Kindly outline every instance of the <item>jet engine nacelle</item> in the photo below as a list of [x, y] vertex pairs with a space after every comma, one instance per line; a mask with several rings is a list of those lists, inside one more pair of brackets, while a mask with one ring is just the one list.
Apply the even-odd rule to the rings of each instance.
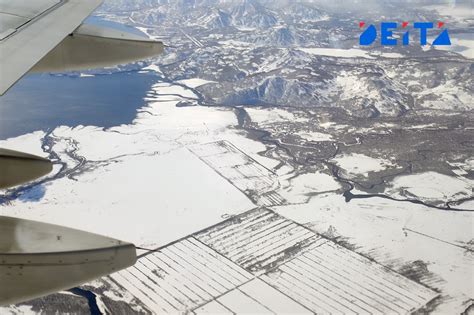
[[133, 244], [90, 233], [59, 226], [16, 218], [0, 217], [0, 305], [5, 305], [17, 303], [74, 287], [133, 265], [136, 261], [136, 251]]
[[146, 59], [159, 55], [164, 51], [164, 43], [152, 40], [127, 32], [123, 32], [109, 28], [86, 24], [82, 24], [75, 32], [68, 36], [57, 46], [52, 50], [29, 71], [32, 72], [52, 72], [75, 71], [115, 66], [115, 65], [128, 63]]
[[52, 169], [52, 164], [49, 160], [29, 154], [0, 148], [0, 189], [4, 189], [19, 185], [34, 180], [50, 173]]

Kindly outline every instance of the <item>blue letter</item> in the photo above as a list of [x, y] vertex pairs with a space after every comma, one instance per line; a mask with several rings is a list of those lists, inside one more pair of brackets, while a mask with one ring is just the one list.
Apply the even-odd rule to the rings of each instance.
[[377, 36], [377, 32], [375, 27], [374, 25], [370, 25], [360, 36], [360, 40], [359, 42], [361, 46], [367, 46], [372, 44], [375, 40]]
[[404, 34], [403, 39], [403, 45], [409, 45], [409, 31], [408, 31]]
[[391, 38], [392, 36], [392, 31], [388, 30], [391, 28], [397, 28], [397, 23], [391, 22], [383, 22], [381, 25], [381, 44], [384, 45], [397, 45], [397, 40], [393, 38]]
[[415, 23], [414, 24], [414, 28], [419, 28], [420, 30], [420, 44], [422, 45], [426, 45], [427, 43], [427, 29], [433, 28], [433, 23], [429, 22], [417, 22]]
[[451, 45], [451, 43], [449, 35], [448, 30], [446, 29], [434, 40], [433, 45]]

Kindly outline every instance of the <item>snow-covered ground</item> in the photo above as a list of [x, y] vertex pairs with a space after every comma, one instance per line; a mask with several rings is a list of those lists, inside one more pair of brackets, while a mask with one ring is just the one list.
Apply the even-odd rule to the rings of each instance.
[[389, 58], [401, 58], [404, 56], [398, 53], [378, 52], [373, 52], [355, 48], [346, 49], [334, 48], [301, 48], [300, 50], [307, 53], [314, 55], [333, 57], [346, 58], [359, 58], [374, 59], [378, 57]]
[[[464, 279], [472, 276], [473, 212], [453, 212], [433, 210], [425, 206], [376, 198], [351, 200], [348, 204], [341, 195], [341, 185], [325, 170], [301, 173], [290, 167], [283, 167], [276, 173], [272, 171], [280, 162], [258, 154], [266, 149], [263, 144], [249, 138], [240, 130], [234, 109], [197, 106], [176, 107], [180, 101], [196, 102], [198, 97], [191, 89], [210, 82], [194, 78], [174, 84], [158, 82], [148, 94], [144, 107], [139, 110], [133, 123], [106, 129], [94, 126], [58, 127], [50, 133], [38, 132], [0, 142], [0, 146], [46, 156], [41, 147], [43, 137], [47, 137], [53, 145], [44, 149], [54, 151], [70, 170], [81, 170], [26, 191], [10, 204], [0, 206], [0, 214], [58, 224], [93, 232], [133, 242], [143, 247], [157, 248], [263, 204], [269, 206], [285, 217], [307, 226], [316, 232], [337, 240], [342, 237], [359, 252], [401, 273], [423, 266], [419, 282], [442, 293], [444, 301], [436, 310], [440, 312], [466, 309], [466, 303], [472, 296], [472, 285]], [[431, 172], [397, 177], [392, 182], [387, 194], [397, 197], [403, 191], [422, 199], [458, 197], [459, 193], [472, 194], [472, 184], [462, 179]], [[338, 155], [333, 160], [349, 177], [363, 176], [397, 167], [392, 160], [355, 153]], [[284, 109], [246, 108], [253, 122], [265, 126], [293, 121], [308, 122], [305, 118]], [[307, 130], [294, 134], [311, 141], [332, 141], [331, 135]], [[252, 203], [248, 190], [256, 190], [264, 197]], [[472, 167], [470, 159], [456, 167], [467, 170]], [[320, 128], [334, 129], [342, 127], [328, 122]], [[110, 289], [106, 294], [113, 295], [118, 289]], [[56, 165], [52, 177], [60, 170]], [[127, 298], [113, 297], [118, 301]]]
[[399, 197], [401, 196], [411, 198], [415, 198], [419, 200], [438, 201], [447, 202], [451, 200], [455, 200], [465, 198], [471, 196], [474, 189], [474, 181], [472, 181], [462, 177], [459, 178], [434, 172], [425, 172], [427, 173], [404, 175], [405, 176], [396, 177], [391, 183], [386, 192], [388, 194], [392, 196]]
[[390, 160], [378, 158], [373, 158], [369, 156], [361, 154], [353, 153], [336, 157], [332, 160], [348, 174], [352, 176], [362, 175], [364, 176], [368, 176], [370, 172], [377, 172], [382, 171], [388, 168], [394, 167], [394, 164]]
[[370, 52], [359, 49], [352, 48], [350, 49], [327, 48], [301, 48], [301, 50], [307, 53], [316, 55], [332, 57], [351, 58], [360, 57], [365, 58], [372, 59], [375, 57], [370, 56]]
[[307, 131], [300, 131], [294, 134], [296, 134], [297, 135], [308, 141], [329, 141], [333, 140], [333, 139], [332, 135], [324, 133], [311, 131], [305, 132]]
[[214, 81], [210, 81], [202, 79], [196, 78], [194, 79], [190, 79], [178, 81], [178, 83], [179, 83], [191, 88], [196, 88], [203, 85], [210, 83], [215, 83]]
[[428, 10], [433, 10], [442, 16], [461, 24], [467, 21], [472, 20], [473, 16], [473, 11], [472, 2], [470, 5], [466, 3], [465, 5], [460, 4], [456, 5], [456, 1], [449, 1], [449, 3], [442, 3], [434, 5], [426, 5], [424, 8]]
[[308, 120], [304, 118], [298, 117], [295, 114], [283, 109], [275, 108], [270, 108], [266, 109], [260, 108], [246, 108], [247, 113], [250, 115], [252, 122], [262, 125], [288, 121], [307, 122]]
[[[63, 225], [126, 240], [142, 246], [160, 246], [220, 221], [224, 217], [254, 208], [252, 202], [242, 193], [215, 172], [188, 150], [188, 146], [226, 139], [246, 149], [247, 153], [268, 164], [268, 159], [259, 157], [256, 153], [262, 150], [262, 145], [243, 136], [232, 128], [238, 123], [232, 110], [215, 109], [203, 107], [191, 107], [179, 108], [175, 106], [180, 100], [197, 98], [192, 91], [181, 86], [158, 82], [147, 97], [147, 105], [140, 110], [133, 124], [115, 127], [108, 130], [92, 126], [71, 128], [66, 126], [57, 128], [48, 136], [55, 140], [52, 150], [72, 169], [82, 160], [87, 160], [84, 173], [51, 181], [39, 189], [27, 191], [11, 204], [0, 207], [1, 214]], [[41, 147], [41, 140], [45, 135], [42, 131], [0, 142], [1, 146], [46, 156]], [[180, 82], [195, 87], [208, 82], [198, 80]], [[71, 158], [72, 147], [75, 153]]]
[[315, 195], [339, 190], [341, 187], [339, 183], [331, 176], [323, 173], [306, 173], [282, 182], [282, 187], [278, 192], [290, 203], [306, 203]]
[[444, 303], [435, 310], [441, 314], [461, 313], [465, 310], [473, 293], [472, 281], [474, 260], [471, 243], [474, 236], [474, 216], [472, 212], [456, 212], [434, 211], [423, 206], [386, 200], [381, 198], [356, 199], [347, 204], [338, 194], [329, 193], [314, 196], [308, 204], [273, 207], [277, 212], [331, 238], [342, 240], [354, 245], [355, 251], [368, 256], [385, 265], [403, 273], [403, 266], [409, 266], [415, 262], [423, 262], [427, 264], [419, 270], [421, 282], [432, 288], [440, 290], [445, 297]]
[[474, 59], [474, 33], [468, 33], [466, 34], [455, 34], [451, 35], [451, 46], [436, 46], [436, 49], [450, 51], [458, 53], [469, 59]]
[[6, 140], [0, 140], [0, 147], [7, 147], [12, 150], [22, 151], [23, 152], [43, 157], [47, 157], [47, 154], [42, 150], [41, 145], [41, 139], [44, 135], [44, 132], [38, 131], [33, 133], [24, 135], [14, 138]]

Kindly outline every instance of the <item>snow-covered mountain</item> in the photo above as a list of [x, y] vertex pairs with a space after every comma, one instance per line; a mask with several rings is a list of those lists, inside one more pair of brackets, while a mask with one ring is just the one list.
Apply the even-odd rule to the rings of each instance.
[[203, 17], [199, 23], [201, 25], [205, 26], [206, 28], [211, 30], [225, 28], [232, 26], [232, 18], [230, 14], [220, 9], [216, 9], [211, 11], [208, 16]]
[[[472, 98], [473, 86], [473, 65], [454, 53], [432, 49], [424, 50], [419, 46], [383, 47], [377, 46], [361, 49], [358, 45], [359, 26], [354, 21], [353, 12], [345, 10], [335, 10], [334, 5], [308, 1], [226, 0], [107, 0], [100, 12], [110, 19], [127, 20], [146, 29], [149, 34], [164, 39], [171, 47], [167, 54], [154, 61], [158, 65], [165, 76], [172, 80], [198, 77], [216, 82], [200, 88], [204, 103], [228, 105], [257, 104], [298, 107], [336, 107], [344, 109], [349, 114], [362, 117], [399, 116], [411, 110], [424, 109], [449, 110], [471, 110], [474, 106]], [[433, 11], [398, 5], [397, 11], [393, 11], [393, 2], [380, 2], [372, 11], [366, 13], [368, 20], [379, 21], [381, 11], [387, 18], [412, 17], [416, 19], [435, 19], [436, 15]], [[439, 57], [447, 62], [431, 62]]]
[[243, 0], [231, 9], [231, 14], [234, 25], [238, 26], [247, 27], [269, 28], [277, 24], [278, 20], [276, 16], [266, 8], [255, 0]]

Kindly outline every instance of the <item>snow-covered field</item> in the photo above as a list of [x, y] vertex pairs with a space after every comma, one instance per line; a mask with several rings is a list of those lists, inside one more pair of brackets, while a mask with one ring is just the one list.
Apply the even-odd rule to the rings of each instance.
[[[248, 153], [268, 163], [268, 159], [262, 159], [255, 153], [262, 149], [262, 145], [246, 138], [232, 129], [237, 122], [233, 111], [201, 107], [176, 108], [176, 104], [183, 99], [192, 99], [196, 96], [189, 90], [181, 86], [158, 83], [147, 97], [147, 106], [141, 109], [133, 123], [105, 130], [99, 127], [59, 127], [48, 136], [55, 140], [52, 150], [71, 168], [76, 167], [81, 159], [86, 160], [85, 171], [79, 175], [63, 177], [26, 192], [11, 204], [0, 206], [1, 214], [63, 225], [126, 240], [142, 246], [160, 246], [220, 221], [224, 217], [253, 208], [252, 202], [242, 193], [215, 172], [188, 150], [187, 146], [225, 139], [241, 145]], [[47, 155], [41, 150], [41, 138], [46, 135], [42, 132], [32, 134], [0, 142], [0, 146], [28, 151], [43, 156]], [[207, 82], [193, 80], [181, 83], [194, 86]], [[75, 155], [70, 155], [73, 147]]]
[[279, 192], [289, 203], [306, 203], [315, 195], [339, 190], [341, 187], [339, 183], [331, 176], [323, 173], [306, 173], [287, 180], [281, 180], [282, 186]]
[[372, 59], [375, 57], [370, 56], [370, 52], [362, 50], [353, 48], [349, 49], [325, 48], [301, 48], [301, 50], [307, 53], [316, 55], [332, 57], [351, 58], [360, 57], [365, 58]]
[[329, 141], [333, 140], [333, 139], [332, 135], [324, 133], [319, 132], [307, 131], [309, 132], [302, 131], [298, 131], [300, 132], [294, 133], [297, 135], [308, 141]]
[[348, 174], [352, 176], [362, 175], [364, 176], [368, 176], [370, 172], [378, 172], [395, 166], [390, 160], [378, 158], [373, 158], [369, 156], [361, 154], [354, 153], [350, 154], [339, 156], [333, 159], [334, 162]]
[[448, 46], [437, 46], [436, 49], [450, 51], [458, 53], [469, 59], [474, 59], [474, 34], [455, 34], [451, 36], [451, 41], [452, 45]]
[[262, 125], [288, 121], [307, 122], [308, 120], [304, 118], [298, 117], [295, 114], [283, 109], [273, 108], [264, 109], [262, 108], [246, 108], [247, 113], [250, 115], [252, 122]]
[[474, 189], [474, 181], [472, 181], [462, 177], [459, 178], [434, 172], [425, 172], [427, 173], [416, 174], [412, 174], [398, 177], [393, 180], [387, 190], [386, 193], [392, 196], [399, 197], [401, 196], [411, 198], [415, 198], [419, 200], [438, 201], [447, 202], [451, 200], [455, 200], [465, 198], [471, 196]]
[[307, 226], [317, 232], [325, 235], [332, 239], [339, 239], [354, 245], [356, 252], [364, 254], [389, 267], [402, 272], [414, 262], [426, 262], [426, 266], [416, 267], [416, 263], [412, 272], [421, 272], [420, 278], [423, 284], [441, 291], [446, 297], [445, 303], [435, 310], [441, 314], [460, 313], [464, 311], [473, 293], [472, 281], [465, 280], [473, 278], [473, 268], [474, 260], [471, 243], [474, 236], [474, 216], [472, 212], [455, 212], [434, 211], [423, 206], [386, 200], [381, 198], [361, 200], [357, 199], [347, 203], [336, 194], [328, 193], [313, 197], [308, 204], [283, 206], [273, 208], [280, 214]]
[[332, 48], [301, 48], [300, 50], [307, 53], [315, 55], [331, 57], [348, 58], [359, 58], [374, 59], [378, 57], [389, 58], [400, 58], [404, 56], [398, 53], [378, 52], [373, 52], [355, 48], [346, 49]]

